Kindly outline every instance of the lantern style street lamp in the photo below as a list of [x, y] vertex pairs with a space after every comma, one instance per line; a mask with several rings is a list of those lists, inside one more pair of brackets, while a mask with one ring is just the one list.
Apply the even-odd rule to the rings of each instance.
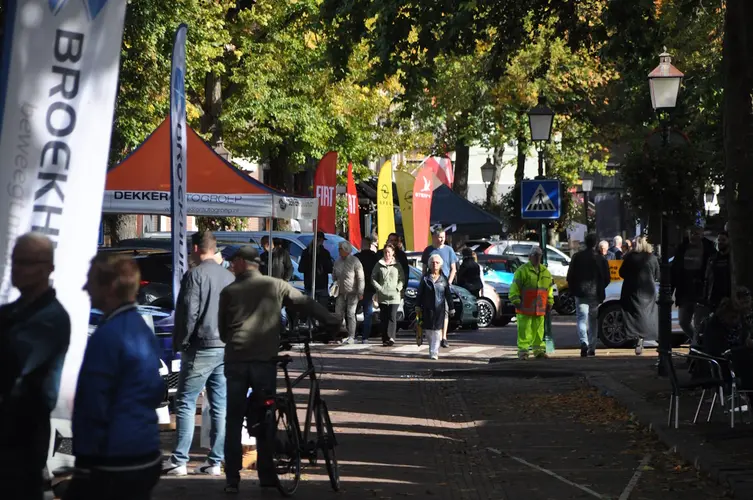
[[[671, 271], [668, 248], [669, 232], [666, 215], [662, 209], [661, 220], [661, 239], [660, 249], [661, 255], [661, 270], [659, 296], [658, 302], [659, 306], [659, 357], [658, 374], [665, 377], [671, 361], [672, 309], [673, 302], [670, 273]], [[664, 46], [663, 52], [659, 55], [660, 63], [648, 76], [652, 106], [658, 112], [665, 111], [667, 118], [662, 120], [662, 144], [665, 148], [669, 142], [669, 113], [676, 105], [682, 79], [684, 75], [671, 64], [671, 57]], [[638, 348], [642, 349], [642, 339], [640, 339]]]
[[531, 135], [531, 140], [534, 142], [550, 142], [554, 117], [554, 112], [545, 105], [545, 101], [541, 99], [538, 105], [528, 112], [529, 124]]
[[586, 230], [587, 234], [590, 230], [588, 213], [589, 207], [589, 195], [593, 188], [593, 179], [582, 179], [581, 189], [583, 193], [584, 203], [584, 210]]
[[652, 105], [655, 110], [667, 109], [670, 110], [675, 108], [680, 87], [684, 74], [671, 64], [672, 57], [664, 46], [663, 51], [660, 55], [660, 64], [648, 75]]
[[495, 171], [495, 167], [491, 161], [489, 156], [483, 166], [480, 167], [483, 183], [488, 186], [493, 180], [494, 173]]
[[224, 141], [220, 139], [221, 140], [218, 140], [215, 147], [214, 148], [215, 153], [226, 161], [230, 161], [230, 151], [226, 149], [224, 145]]

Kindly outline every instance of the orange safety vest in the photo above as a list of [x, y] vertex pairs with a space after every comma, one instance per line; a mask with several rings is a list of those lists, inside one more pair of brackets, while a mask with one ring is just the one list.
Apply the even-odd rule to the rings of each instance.
[[548, 298], [548, 289], [538, 288], [540, 289], [523, 289], [521, 295], [521, 301], [518, 307], [516, 307], [516, 313], [532, 316], [543, 316], [546, 314], [546, 310]]

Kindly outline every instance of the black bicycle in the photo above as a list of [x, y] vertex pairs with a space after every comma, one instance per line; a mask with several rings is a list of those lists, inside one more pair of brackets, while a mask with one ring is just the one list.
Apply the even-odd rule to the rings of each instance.
[[[317, 465], [319, 450], [324, 459], [331, 486], [337, 492], [340, 488], [340, 479], [335, 449], [337, 441], [325, 401], [321, 397], [319, 384], [310, 348], [310, 334], [299, 339], [304, 345], [306, 368], [295, 380], [291, 380], [288, 367], [293, 358], [288, 355], [279, 356], [274, 359], [284, 372], [285, 392], [275, 396], [273, 409], [275, 433], [274, 465], [278, 480], [277, 487], [283, 496], [293, 496], [300, 482], [302, 458], [308, 459], [311, 465]], [[302, 429], [299, 420], [293, 390], [297, 386], [307, 378], [311, 381], [304, 425]], [[293, 341], [287, 338], [281, 345], [283, 351], [290, 350]], [[311, 432], [312, 422], [315, 426], [316, 433]]]

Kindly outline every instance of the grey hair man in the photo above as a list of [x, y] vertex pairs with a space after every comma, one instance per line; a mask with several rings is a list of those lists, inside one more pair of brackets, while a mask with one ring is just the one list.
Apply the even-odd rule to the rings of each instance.
[[605, 240], [601, 240], [598, 246], [598, 250], [599, 254], [603, 256], [608, 261], [612, 260], [616, 260], [615, 254], [609, 250], [609, 243]]
[[345, 318], [347, 335], [343, 343], [351, 344], [355, 342], [356, 326], [356, 313], [358, 302], [363, 299], [365, 286], [364, 271], [361, 262], [353, 253], [353, 246], [347, 241], [341, 241], [338, 245], [339, 258], [335, 262], [333, 268], [333, 282], [337, 284], [338, 292], [336, 303], [336, 315], [341, 321]]
[[623, 239], [620, 235], [616, 235], [613, 239], [613, 243], [609, 250], [614, 255], [616, 260], [622, 260], [623, 253], [622, 248]]
[[0, 307], [0, 421], [0, 480], [3, 484], [3, 498], [41, 500], [44, 495], [43, 471], [47, 457], [50, 438], [50, 415], [57, 402], [62, 369], [70, 338], [70, 322], [68, 314], [56, 297], [56, 293], [50, 284], [50, 277], [54, 270], [54, 245], [45, 235], [29, 233], [17, 238], [11, 257], [11, 281], [21, 294], [16, 301]]

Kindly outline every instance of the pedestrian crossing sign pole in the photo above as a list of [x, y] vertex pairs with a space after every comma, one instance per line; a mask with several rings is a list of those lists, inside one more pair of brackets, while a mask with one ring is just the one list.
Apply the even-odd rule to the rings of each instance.
[[[543, 264], [547, 266], [546, 237], [546, 220], [559, 220], [561, 213], [560, 181], [556, 180], [546, 179], [541, 176], [533, 180], [523, 180], [521, 186], [521, 217], [525, 220], [540, 220], [540, 245], [543, 251]], [[547, 353], [553, 353], [555, 348], [551, 331], [551, 314], [547, 314], [545, 318], [544, 337]]]

